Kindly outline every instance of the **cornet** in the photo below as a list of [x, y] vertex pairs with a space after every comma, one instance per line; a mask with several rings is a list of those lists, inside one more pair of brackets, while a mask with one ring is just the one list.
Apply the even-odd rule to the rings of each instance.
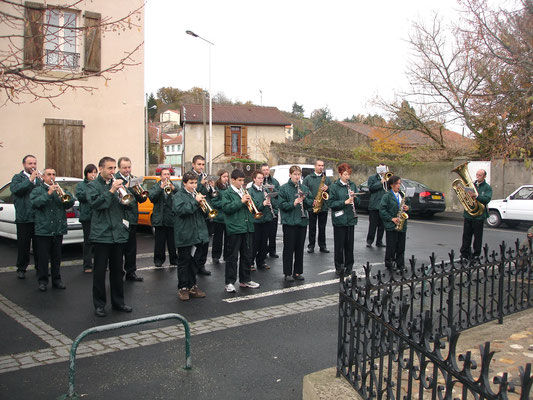
[[[124, 205], [128, 205], [134, 201], [134, 196], [126, 191], [126, 190], [123, 185], [119, 187], [117, 191], [120, 202]], [[114, 175], [111, 176], [112, 179], [112, 183], [113, 182], [117, 181]]]
[[172, 186], [169, 178], [165, 182], [164, 188], [163, 189], [167, 195], [170, 195], [172, 192]]
[[71, 200], [71, 196], [66, 193], [53, 179], [51, 182], [52, 184], [57, 186], [56, 192], [63, 203], [66, 203], [70, 201]]
[[149, 192], [144, 189], [141, 182], [142, 182], [142, 177], [137, 177], [131, 176], [130, 184], [130, 188], [139, 196], [145, 200], [149, 197], [148, 196]]
[[263, 217], [263, 213], [259, 211], [258, 210], [249, 193], [245, 188], [242, 189], [244, 195], [248, 195], [250, 196], [250, 200], [246, 203], [249, 210], [252, 214], [254, 218], [255, 219], [259, 219]]
[[[218, 211], [212, 208], [209, 204], [204, 197], [200, 202], [200, 208], [201, 208], [203, 212], [207, 214], [209, 218], [214, 218], [218, 215]], [[196, 197], [198, 193], [195, 189], [192, 194]]]

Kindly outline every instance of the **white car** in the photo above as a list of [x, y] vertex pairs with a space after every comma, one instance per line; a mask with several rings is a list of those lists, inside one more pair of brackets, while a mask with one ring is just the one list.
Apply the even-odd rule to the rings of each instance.
[[[16, 233], [15, 214], [14, 199], [10, 189], [11, 181], [0, 189], [0, 237], [4, 237], [16, 240], [17, 238]], [[78, 205], [80, 205], [76, 199], [74, 206], [66, 211], [67, 215], [67, 223], [68, 231], [63, 240], [63, 244], [83, 243], [83, 233], [81, 224], [78, 219], [79, 215]], [[84, 181], [82, 179], [69, 177], [57, 177], [56, 181], [64, 190], [68, 190], [71, 194], [75, 195], [77, 183]]]
[[[314, 172], [314, 165], [310, 164], [287, 164], [285, 165], [278, 165], [270, 167], [270, 175], [274, 177], [281, 185], [285, 184], [289, 179], [289, 170], [292, 165], [298, 165], [302, 170], [302, 180], [309, 174]], [[325, 169], [326, 176], [331, 178], [333, 175], [333, 169]]]
[[522, 222], [533, 223], [533, 184], [528, 184], [520, 187], [504, 199], [494, 200], [490, 201], [487, 206], [489, 214], [487, 221], [488, 225], [492, 227], [499, 227], [503, 221], [510, 226], [515, 226]]

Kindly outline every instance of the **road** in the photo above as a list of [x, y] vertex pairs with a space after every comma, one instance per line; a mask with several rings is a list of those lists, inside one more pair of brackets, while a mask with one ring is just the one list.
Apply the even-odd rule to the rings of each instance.
[[[73, 339], [86, 328], [164, 313], [180, 313], [191, 322], [192, 371], [183, 370], [185, 361], [183, 331], [176, 322], [161, 322], [91, 335], [82, 342], [76, 367], [76, 392], [88, 399], [182, 399], [297, 399], [301, 397], [303, 375], [336, 365], [338, 283], [333, 268], [333, 254], [304, 254], [304, 282], [287, 283], [283, 280], [281, 259], [268, 259], [271, 270], [253, 272], [252, 279], [262, 284], [259, 289], [238, 289], [236, 294], [224, 293], [224, 264], [207, 266], [213, 275], [199, 277], [199, 287], [208, 293], [206, 298], [180, 302], [177, 298], [176, 268], [166, 264], [164, 269], [154, 269], [152, 259], [153, 239], [148, 229], [138, 232], [138, 274], [144, 277], [144, 283], [125, 282], [126, 303], [134, 308], [132, 315], [109, 311], [107, 318], [96, 318], [93, 313], [91, 294], [92, 276], [81, 272], [81, 246], [65, 246], [62, 273], [67, 289], [39, 292], [33, 270], [28, 271], [26, 280], [17, 280], [15, 274], [16, 249], [14, 241], [0, 240], [0, 392], [0, 398], [31, 399], [53, 399], [68, 391], [68, 353]], [[419, 262], [427, 262], [432, 251], [439, 259], [448, 259], [449, 250], [460, 248], [462, 220], [436, 216], [433, 220], [411, 219], [408, 228], [406, 254], [415, 256]], [[356, 229], [356, 271], [366, 262], [382, 267], [384, 250], [364, 246], [369, 218], [363, 214]], [[517, 229], [485, 228], [484, 241], [497, 250], [502, 240], [509, 242], [525, 237], [526, 226]], [[332, 227], [328, 220], [327, 236], [328, 246], [333, 251]], [[278, 252], [282, 249], [281, 228], [278, 232]]]

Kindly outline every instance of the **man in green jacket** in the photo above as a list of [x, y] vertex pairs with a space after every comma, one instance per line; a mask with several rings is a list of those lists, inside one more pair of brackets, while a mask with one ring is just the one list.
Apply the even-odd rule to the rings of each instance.
[[173, 197], [173, 210], [176, 218], [174, 226], [175, 245], [178, 252], [178, 266], [177, 270], [178, 280], [178, 296], [180, 300], [186, 301], [192, 298], [201, 298], [206, 296], [205, 293], [198, 288], [196, 277], [196, 264], [192, 255], [192, 246], [199, 247], [209, 242], [209, 237], [205, 221], [204, 214], [200, 207], [200, 203], [205, 199], [205, 196], [196, 191], [197, 185], [197, 175], [189, 171], [184, 174], [182, 182], [183, 186]]
[[[381, 200], [386, 191], [386, 186], [385, 175], [388, 169], [384, 164], [381, 164], [376, 167], [376, 174], [369, 177], [367, 182], [370, 194], [370, 199], [368, 208], [369, 218], [369, 224], [366, 242], [367, 242], [366, 246], [371, 248], [375, 238], [377, 247], [386, 247], [383, 243], [384, 226], [379, 214]], [[376, 235], [376, 230], [377, 232], [377, 238]]]
[[116, 161], [110, 157], [103, 157], [98, 163], [99, 173], [97, 178], [89, 183], [86, 190], [88, 202], [92, 210], [90, 239], [94, 246], [93, 300], [96, 316], [105, 317], [106, 294], [105, 285], [106, 271], [109, 267], [110, 290], [112, 309], [122, 312], [131, 312], [132, 308], [124, 304], [124, 288], [122, 262], [123, 248], [129, 237], [129, 222], [126, 215], [126, 210], [129, 206], [122, 204], [119, 199], [117, 191], [123, 184], [122, 179], [112, 180], [116, 170]]
[[35, 231], [36, 265], [39, 289], [42, 293], [47, 290], [49, 271], [48, 265], [50, 259], [52, 284], [53, 288], [60, 289], [65, 289], [66, 287], [61, 280], [60, 269], [63, 235], [67, 234], [67, 220], [65, 210], [72, 207], [74, 203], [74, 196], [67, 191], [64, 193], [71, 198], [61, 199], [58, 194], [59, 186], [55, 183], [56, 173], [54, 169], [48, 168], [44, 170], [43, 183], [34, 189], [31, 193], [30, 198], [32, 205], [35, 210]]
[[222, 208], [225, 217], [226, 235], [229, 256], [226, 261], [225, 272], [225, 291], [233, 294], [236, 290], [234, 285], [237, 277], [237, 264], [238, 267], [240, 287], [245, 288], [259, 288], [259, 284], [251, 280], [251, 274], [250, 267], [252, 264], [252, 235], [254, 231], [253, 217], [248, 208], [248, 203], [253, 201], [250, 195], [245, 192], [244, 186], [244, 173], [237, 169], [231, 172], [231, 184], [229, 188], [222, 193]]
[[[30, 260], [30, 247], [34, 233], [34, 210], [31, 205], [30, 194], [41, 182], [37, 168], [37, 160], [35, 156], [31, 155], [26, 155], [22, 160], [23, 170], [12, 177], [10, 188], [14, 198], [14, 203], [16, 215], [15, 220], [17, 231], [17, 277], [23, 280]], [[36, 255], [35, 245], [33, 251]]]
[[[276, 251], [276, 240], [278, 225], [278, 219], [279, 209], [276, 201], [272, 204], [274, 212], [274, 216], [272, 221], [268, 222], [268, 230], [267, 251], [270, 258], [280, 258]], [[265, 163], [261, 165], [261, 171], [264, 176], [264, 180], [263, 184], [273, 188], [267, 190], [270, 192], [279, 192], [280, 186], [278, 180], [273, 177], [270, 172], [270, 168], [268, 164]]]
[[[484, 222], [488, 217], [488, 211], [486, 207], [484, 212], [481, 216], [473, 217], [464, 210], [464, 224], [462, 240], [462, 245], [460, 251], [461, 257], [468, 259], [480, 256], [482, 247], [483, 231]], [[480, 203], [486, 206], [490, 201], [492, 197], [492, 189], [485, 179], [487, 174], [485, 170], [482, 169], [476, 172], [476, 180], [474, 184], [477, 190], [477, 195], [473, 192], [467, 192], [471, 197]], [[474, 238], [473, 245], [473, 253], [471, 247], [472, 241], [472, 237]]]
[[327, 192], [331, 182], [330, 178], [325, 176], [324, 165], [324, 161], [317, 159], [314, 165], [315, 171], [306, 176], [303, 181], [303, 185], [307, 187], [310, 191], [310, 195], [313, 200], [313, 207], [315, 207], [318, 202], [322, 201], [322, 205], [317, 213], [313, 212], [309, 213], [309, 230], [308, 253], [313, 253], [316, 239], [317, 223], [318, 221], [318, 243], [320, 252], [325, 253], [330, 253], [326, 246], [326, 229], [328, 214], [328, 207], [325, 200], [316, 200], [316, 197], [323, 180], [324, 184], [322, 191]]

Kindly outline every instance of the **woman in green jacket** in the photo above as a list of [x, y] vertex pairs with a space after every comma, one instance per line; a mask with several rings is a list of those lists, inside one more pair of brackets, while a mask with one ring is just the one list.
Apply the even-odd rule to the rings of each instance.
[[215, 183], [215, 187], [213, 192], [210, 192], [210, 201], [213, 208], [217, 210], [218, 214], [213, 220], [213, 230], [212, 253], [212, 259], [214, 264], [219, 264], [222, 255], [224, 262], [228, 256], [227, 252], [226, 235], [224, 219], [224, 214], [222, 208], [222, 193], [228, 188], [229, 176], [229, 172], [225, 170], [219, 170], [217, 174], [219, 178]]
[[331, 185], [329, 189], [329, 198], [327, 202], [332, 211], [332, 220], [334, 232], [334, 258], [336, 274], [340, 275], [343, 273], [350, 274], [353, 268], [354, 260], [354, 231], [358, 221], [358, 217], [356, 211], [356, 206], [358, 206], [360, 201], [358, 197], [353, 195], [358, 191], [356, 185], [349, 180], [352, 170], [347, 163], [339, 164], [338, 171], [340, 178]]
[[385, 264], [387, 268], [392, 271], [394, 263], [399, 270], [404, 269], [404, 258], [406, 238], [407, 220], [403, 220], [403, 226], [400, 231], [396, 228], [401, 224], [400, 210], [404, 213], [409, 210], [409, 199], [404, 193], [400, 191], [401, 183], [401, 178], [397, 176], [392, 176], [387, 182], [388, 191], [383, 195], [380, 205], [380, 216], [384, 224], [386, 232], [386, 243]]
[[307, 228], [309, 219], [308, 214], [313, 205], [313, 199], [308, 188], [300, 184], [301, 174], [301, 167], [293, 165], [289, 170], [290, 179], [287, 183], [281, 186], [278, 197], [279, 201], [278, 203], [281, 213], [283, 228], [283, 271], [286, 282], [291, 282], [295, 280], [304, 280], [303, 274], [303, 251], [304, 251]]
[[87, 187], [87, 184], [95, 179], [97, 175], [97, 167], [93, 164], [88, 164], [84, 170], [84, 181], [79, 183], [76, 188], [76, 197], [79, 202], [79, 212], [80, 210], [79, 221], [81, 222], [83, 231], [83, 271], [90, 274], [93, 270], [93, 262], [92, 260], [93, 246], [89, 239], [91, 228], [91, 221], [92, 211], [87, 199], [86, 191]]

